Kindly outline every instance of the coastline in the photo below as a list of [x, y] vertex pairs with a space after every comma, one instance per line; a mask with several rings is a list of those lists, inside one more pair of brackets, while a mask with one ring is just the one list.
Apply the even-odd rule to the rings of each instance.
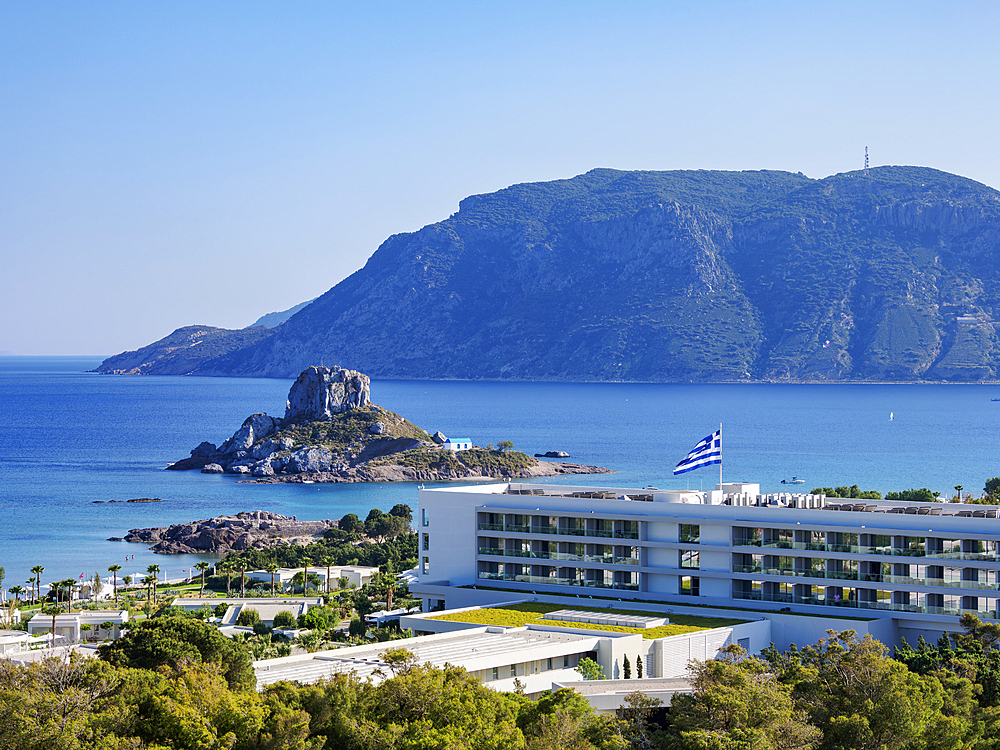
[[325, 484], [401, 482], [498, 481], [509, 479], [525, 479], [566, 475], [609, 474], [615, 471], [604, 467], [560, 462], [539, 461], [536, 465], [500, 476], [490, 476], [474, 473], [442, 472], [434, 470], [413, 468], [396, 464], [351, 468], [333, 472], [306, 472], [241, 480], [237, 484]]

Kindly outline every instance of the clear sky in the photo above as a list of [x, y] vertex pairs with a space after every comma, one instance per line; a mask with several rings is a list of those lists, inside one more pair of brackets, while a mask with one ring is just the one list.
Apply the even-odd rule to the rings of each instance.
[[569, 177], [599, 166], [626, 169], [780, 169], [818, 177], [861, 168], [866, 145], [873, 163], [935, 166], [1000, 188], [998, 85], [1000, 78], [1000, 2], [544, 2], [180, 2], [0, 2], [0, 349], [19, 354], [111, 354], [145, 345], [186, 324], [244, 327], [261, 315], [319, 295], [359, 268], [386, 237], [447, 218], [463, 197], [520, 183]]

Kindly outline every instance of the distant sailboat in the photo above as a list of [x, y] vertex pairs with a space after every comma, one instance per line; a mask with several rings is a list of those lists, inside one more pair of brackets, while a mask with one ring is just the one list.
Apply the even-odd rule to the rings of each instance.
[[889, 421], [893, 421], [894, 417], [892, 410], [891, 412], [890, 410]]

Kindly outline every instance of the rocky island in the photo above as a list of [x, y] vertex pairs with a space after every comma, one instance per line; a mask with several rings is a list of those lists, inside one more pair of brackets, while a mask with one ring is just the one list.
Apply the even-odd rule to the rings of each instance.
[[260, 413], [248, 417], [234, 435], [218, 446], [205, 441], [191, 451], [191, 455], [167, 467], [174, 470], [200, 469], [204, 473], [227, 473], [248, 476], [248, 480], [261, 483], [300, 482], [440, 481], [461, 479], [522, 478], [568, 474], [611, 473], [608, 468], [539, 460], [505, 446], [454, 450], [440, 431], [432, 435], [401, 416], [370, 402], [370, 377], [359, 372], [338, 367], [311, 366], [300, 374], [290, 389], [283, 419]]
[[150, 544], [153, 552], [164, 554], [191, 553], [221, 553], [273, 547], [288, 544], [308, 544], [313, 542], [327, 530], [336, 526], [336, 522], [330, 520], [316, 521], [299, 521], [295, 518], [265, 511], [253, 511], [163, 527], [131, 529], [123, 541]]

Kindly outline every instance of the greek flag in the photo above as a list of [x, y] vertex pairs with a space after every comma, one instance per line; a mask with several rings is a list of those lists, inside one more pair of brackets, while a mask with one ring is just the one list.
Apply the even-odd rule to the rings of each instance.
[[721, 429], [704, 438], [689, 452], [685, 458], [678, 463], [673, 471], [674, 476], [705, 466], [722, 463]]

